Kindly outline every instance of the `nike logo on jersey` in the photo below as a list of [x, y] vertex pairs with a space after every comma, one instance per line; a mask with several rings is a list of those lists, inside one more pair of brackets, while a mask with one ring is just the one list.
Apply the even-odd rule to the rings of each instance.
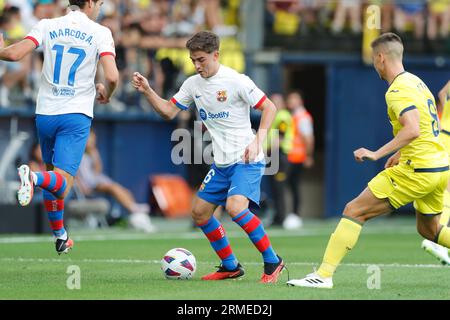
[[198, 99], [202, 96], [200, 95], [195, 95], [195, 98]]
[[399, 90], [391, 90], [390, 92], [397, 93], [395, 92], [399, 92]]

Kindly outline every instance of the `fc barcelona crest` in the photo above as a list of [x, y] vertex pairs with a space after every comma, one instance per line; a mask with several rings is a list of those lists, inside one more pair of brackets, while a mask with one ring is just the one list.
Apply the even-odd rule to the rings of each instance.
[[219, 90], [221, 91], [217, 91], [217, 100], [220, 102], [225, 102], [227, 99], [227, 91], [225, 90]]

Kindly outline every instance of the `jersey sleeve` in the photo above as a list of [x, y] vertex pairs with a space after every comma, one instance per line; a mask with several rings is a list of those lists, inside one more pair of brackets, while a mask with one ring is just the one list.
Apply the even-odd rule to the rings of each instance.
[[25, 37], [24, 39], [28, 39], [32, 41], [33, 41], [36, 46], [36, 48], [40, 46], [43, 43], [45, 35], [46, 25], [47, 20], [46, 19], [42, 19], [37, 23]]
[[116, 56], [114, 40], [111, 33], [110, 29], [109, 29], [105, 27], [102, 30], [101, 37], [98, 46], [98, 53], [100, 57], [107, 55], [111, 55], [115, 57]]
[[182, 110], [187, 110], [193, 102], [193, 97], [191, 87], [191, 83], [190, 79], [187, 79], [182, 85], [178, 92], [172, 97], [171, 102], [175, 104], [176, 106]]
[[418, 109], [411, 95], [406, 92], [402, 92], [401, 89], [397, 90], [394, 89], [389, 91], [386, 95], [386, 101], [388, 108], [392, 110], [398, 120], [405, 112], [415, 109]]
[[256, 109], [259, 108], [266, 99], [267, 98], [263, 91], [259, 89], [253, 81], [249, 77], [245, 75], [241, 75], [240, 86], [239, 90], [241, 98], [252, 107]]

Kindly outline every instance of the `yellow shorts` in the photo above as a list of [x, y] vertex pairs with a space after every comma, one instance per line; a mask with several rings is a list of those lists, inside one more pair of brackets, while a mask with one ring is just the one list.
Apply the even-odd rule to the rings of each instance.
[[444, 192], [446, 188], [450, 174], [450, 170], [434, 172], [415, 172], [413, 168], [406, 164], [400, 164], [393, 167], [385, 169], [376, 176], [368, 183], [368, 187], [377, 198], [382, 199], [387, 198], [392, 206], [396, 209], [409, 203], [414, 202], [414, 208], [419, 212], [423, 214], [439, 214], [443, 211], [444, 199]]

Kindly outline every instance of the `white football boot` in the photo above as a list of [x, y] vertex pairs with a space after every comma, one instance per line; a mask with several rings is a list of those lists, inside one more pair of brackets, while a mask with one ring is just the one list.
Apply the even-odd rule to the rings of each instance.
[[17, 195], [18, 195], [18, 201], [21, 206], [27, 206], [31, 201], [33, 197], [34, 189], [34, 183], [31, 174], [30, 169], [28, 165], [21, 165], [18, 169], [18, 174], [20, 178], [21, 182]]
[[318, 288], [331, 289], [333, 288], [333, 284], [332, 277], [327, 278], [323, 278], [319, 276], [319, 275], [315, 273], [310, 273], [312, 274], [308, 274], [305, 278], [301, 279], [293, 279], [288, 281], [287, 284], [289, 286], [308, 287], [311, 288]]
[[436, 258], [444, 265], [450, 265], [450, 262], [449, 251], [447, 248], [433, 242], [429, 240], [425, 239], [424, 241], [423, 239], [422, 245], [421, 247], [427, 252]]

